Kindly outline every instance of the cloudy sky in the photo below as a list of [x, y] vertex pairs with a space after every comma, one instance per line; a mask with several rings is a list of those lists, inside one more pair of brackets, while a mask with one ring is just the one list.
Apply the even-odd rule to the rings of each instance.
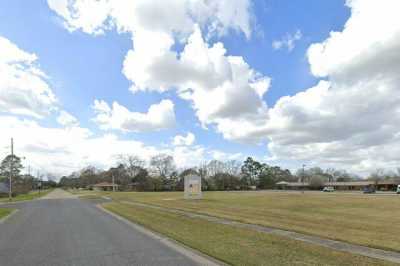
[[62, 175], [88, 165], [104, 168], [113, 165], [118, 154], [136, 154], [146, 159], [159, 152], [172, 154], [179, 167], [191, 166], [210, 159], [242, 159], [249, 155], [266, 162], [294, 169], [303, 165], [342, 168], [362, 175], [378, 168], [395, 168], [400, 166], [400, 27], [398, 16], [399, 0], [313, 0], [303, 1], [281, 0], [170, 0], [166, 1], [146, 0], [15, 0], [0, 2], [0, 155], [6, 155], [10, 146], [9, 139], [14, 136], [17, 155], [26, 157], [24, 164], [34, 169]]

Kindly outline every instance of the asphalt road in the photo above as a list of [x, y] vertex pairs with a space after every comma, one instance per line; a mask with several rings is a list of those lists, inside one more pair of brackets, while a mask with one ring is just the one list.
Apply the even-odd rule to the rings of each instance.
[[165, 245], [161, 242], [148, 236], [98, 209], [93, 203], [80, 200], [60, 191], [55, 191], [44, 199], [14, 205], [20, 210], [0, 225], [0, 266], [43, 265], [83, 265], [87, 266], [96, 265], [197, 265], [194, 261]]

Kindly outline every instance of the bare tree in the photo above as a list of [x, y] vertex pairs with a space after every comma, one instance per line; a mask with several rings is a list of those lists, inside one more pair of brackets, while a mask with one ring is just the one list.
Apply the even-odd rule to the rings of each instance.
[[216, 160], [211, 160], [207, 165], [207, 175], [209, 176], [213, 176], [219, 173], [224, 173], [225, 171], [225, 166], [223, 162]]
[[206, 178], [208, 173], [207, 172], [207, 164], [206, 162], [202, 162], [197, 168], [197, 172], [198, 172], [201, 178]]
[[150, 166], [154, 168], [154, 169], [158, 174], [158, 175], [162, 177], [166, 177], [170, 175], [175, 169], [176, 168], [175, 166], [173, 157], [169, 155], [165, 154], [159, 154], [154, 156], [153, 156], [150, 161]]
[[240, 162], [236, 160], [229, 160], [224, 163], [225, 172], [229, 174], [234, 176], [238, 176], [240, 174], [241, 170], [241, 166], [242, 166], [241, 162]]
[[119, 155], [118, 156], [118, 163], [123, 165], [125, 168], [130, 178], [134, 178], [140, 171], [145, 165], [145, 161], [143, 160], [139, 157], [135, 155], [123, 154]]

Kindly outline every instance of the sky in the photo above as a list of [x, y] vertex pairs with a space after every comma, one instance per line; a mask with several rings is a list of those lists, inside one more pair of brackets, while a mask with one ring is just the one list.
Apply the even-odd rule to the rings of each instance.
[[9, 153], [11, 136], [15, 142], [15, 153], [24, 159], [25, 170], [40, 171], [62, 176], [90, 165], [103, 169], [115, 165], [119, 154], [135, 154], [147, 160], [159, 152], [173, 155], [178, 168], [194, 166], [209, 160], [242, 160], [250, 156], [267, 163], [295, 170], [305, 164], [309, 167], [337, 168], [364, 175], [379, 168], [394, 169], [400, 166], [400, 76], [400, 21], [395, 10], [400, 10], [400, 2], [396, 0], [330, 0], [324, 1], [256, 0], [170, 0], [166, 1], [142, 0], [129, 1], [115, 0], [14, 0], [0, 2], [0, 153], [2, 157]]

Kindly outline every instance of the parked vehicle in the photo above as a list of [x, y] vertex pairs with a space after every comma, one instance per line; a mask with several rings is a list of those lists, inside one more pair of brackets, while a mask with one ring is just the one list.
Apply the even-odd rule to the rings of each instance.
[[363, 193], [366, 194], [371, 194], [376, 192], [376, 191], [375, 187], [369, 186], [365, 187], [364, 186]]
[[334, 192], [335, 191], [334, 187], [324, 187], [322, 191], [325, 192]]
[[400, 194], [400, 184], [399, 186], [398, 184], [396, 193], [399, 194]]

